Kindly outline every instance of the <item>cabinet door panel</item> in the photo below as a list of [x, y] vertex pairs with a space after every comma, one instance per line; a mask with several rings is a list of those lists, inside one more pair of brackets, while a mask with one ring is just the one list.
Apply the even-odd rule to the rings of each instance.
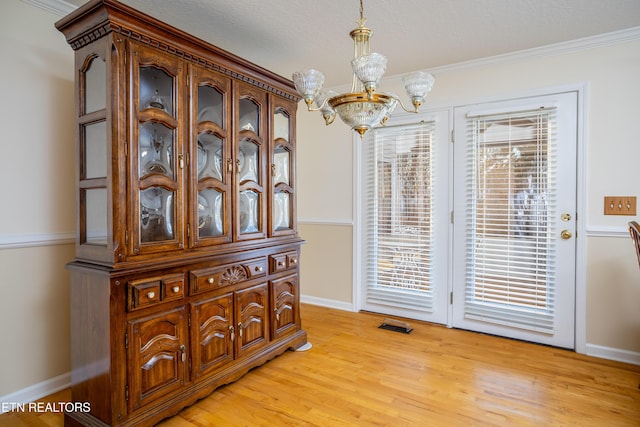
[[234, 240], [246, 240], [262, 238], [266, 237], [267, 219], [267, 155], [268, 147], [266, 142], [269, 138], [267, 131], [267, 97], [265, 93], [252, 86], [240, 82], [236, 87], [235, 95], [236, 111], [235, 123], [236, 143], [233, 150], [235, 158], [232, 166], [235, 170], [234, 179], [235, 212], [234, 235]]
[[128, 329], [128, 371], [130, 396], [129, 401], [129, 410], [132, 411], [153, 401], [181, 388], [185, 381], [185, 369], [187, 326], [186, 315], [184, 307], [180, 307], [174, 310], [150, 317], [130, 321]]
[[232, 241], [232, 224], [231, 220], [232, 204], [231, 199], [232, 177], [232, 153], [229, 129], [231, 125], [231, 84], [229, 79], [219, 73], [196, 66], [191, 66], [190, 80], [191, 96], [191, 106], [190, 187], [190, 235], [192, 239], [189, 245], [200, 247], [228, 242]]
[[272, 95], [270, 99], [272, 126], [272, 145], [270, 155], [271, 172], [269, 183], [269, 198], [272, 208], [268, 210], [269, 216], [269, 232], [271, 236], [291, 235], [296, 233], [295, 195], [295, 112], [298, 104]]
[[204, 376], [220, 367], [234, 358], [233, 343], [234, 337], [233, 314], [233, 295], [229, 293], [193, 304], [191, 312], [192, 328], [191, 332], [192, 344], [192, 371], [195, 378]]
[[298, 275], [291, 275], [271, 282], [272, 290], [272, 305], [273, 309], [272, 326], [272, 338], [275, 339], [295, 331], [298, 317], [298, 290]]
[[183, 249], [184, 245], [184, 186], [185, 150], [184, 146], [186, 110], [186, 65], [177, 59], [153, 48], [131, 43], [132, 117], [132, 130], [129, 149], [130, 163], [130, 207], [131, 217], [130, 222], [132, 251], [133, 255]]
[[238, 356], [265, 346], [269, 339], [268, 316], [268, 288], [266, 283], [265, 283], [236, 292], [236, 299], [237, 341]]

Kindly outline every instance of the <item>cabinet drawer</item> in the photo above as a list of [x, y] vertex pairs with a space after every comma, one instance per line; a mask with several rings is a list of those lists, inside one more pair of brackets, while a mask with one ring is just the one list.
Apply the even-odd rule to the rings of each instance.
[[196, 294], [213, 290], [221, 287], [238, 283], [262, 276], [267, 274], [267, 265], [266, 258], [257, 258], [237, 263], [191, 271], [190, 276], [190, 287], [191, 294]]
[[177, 300], [183, 298], [184, 294], [184, 274], [175, 274], [173, 275], [159, 276], [131, 281], [128, 284], [129, 288], [128, 297], [128, 310], [134, 310], [139, 309], [154, 305], [163, 301]]
[[245, 264], [249, 278], [258, 277], [266, 275], [267, 271], [267, 263], [265, 258], [261, 258], [254, 260], [250, 261]]
[[210, 269], [206, 269], [191, 271], [190, 278], [191, 294], [195, 294], [209, 291], [218, 288], [222, 286], [222, 270], [219, 268], [212, 268]]
[[165, 279], [162, 284], [162, 299], [163, 301], [180, 299], [184, 297], [184, 277], [181, 273], [181, 275]]
[[298, 252], [287, 252], [285, 253], [276, 254], [270, 256], [270, 268], [272, 273], [275, 273], [292, 269], [296, 269], [298, 262]]

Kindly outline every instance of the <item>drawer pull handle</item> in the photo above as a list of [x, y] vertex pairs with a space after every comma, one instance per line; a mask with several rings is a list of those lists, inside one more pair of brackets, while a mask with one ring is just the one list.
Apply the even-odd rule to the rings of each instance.
[[180, 287], [179, 286], [176, 286], [172, 287], [173, 294], [174, 293], [178, 293], [180, 291]]
[[277, 265], [281, 267], [284, 266], [284, 262], [282, 261], [278, 261]]
[[213, 284], [214, 283], [214, 279], [215, 278], [211, 277], [207, 279], [207, 281], [209, 284]]
[[155, 292], [151, 291], [150, 290], [147, 294], [147, 298], [152, 299], [155, 297]]
[[261, 266], [256, 266], [255, 269], [256, 272], [261, 272], [263, 271], [263, 267]]
[[297, 265], [297, 260], [298, 259], [295, 258], [291, 259], [291, 263], [295, 265], [296, 263]]

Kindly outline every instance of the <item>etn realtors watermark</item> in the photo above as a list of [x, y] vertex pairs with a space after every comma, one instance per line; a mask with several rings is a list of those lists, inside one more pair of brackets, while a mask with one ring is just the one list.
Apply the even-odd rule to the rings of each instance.
[[42, 402], [38, 401], [36, 402], [21, 403], [15, 402], [0, 402], [0, 413], [11, 412], [36, 412], [40, 413], [47, 412], [59, 413], [66, 412], [90, 412], [91, 406], [89, 402]]

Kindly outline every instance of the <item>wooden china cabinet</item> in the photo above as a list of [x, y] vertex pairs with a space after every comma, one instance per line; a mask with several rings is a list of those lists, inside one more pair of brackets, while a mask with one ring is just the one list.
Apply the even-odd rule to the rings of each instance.
[[95, 0], [55, 23], [75, 52], [77, 135], [77, 236], [75, 260], [68, 264], [71, 279], [72, 401], [90, 404], [90, 412], [66, 412], [65, 425], [120, 426], [155, 424], [288, 349], [296, 349], [306, 343], [306, 334], [301, 328], [299, 305], [299, 259], [301, 240], [297, 234], [295, 206], [295, 116], [298, 98], [292, 82], [114, 0]]

